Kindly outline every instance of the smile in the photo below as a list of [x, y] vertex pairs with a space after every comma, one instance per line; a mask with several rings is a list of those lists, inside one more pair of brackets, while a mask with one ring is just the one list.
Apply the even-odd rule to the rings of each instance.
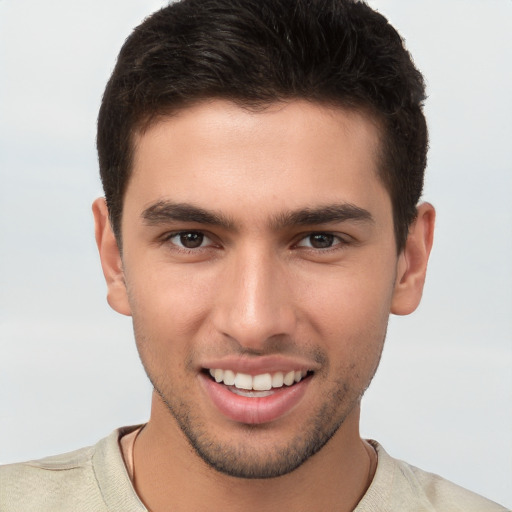
[[267, 423], [278, 419], [287, 414], [298, 405], [304, 395], [314, 373], [313, 371], [303, 370], [277, 371], [261, 373], [254, 375], [227, 369], [211, 368], [205, 368], [200, 374], [204, 388], [212, 403], [222, 415], [239, 423], [252, 424]]
[[[224, 385], [233, 387], [232, 391], [240, 395], [239, 390], [252, 391], [269, 391], [286, 386], [290, 386], [301, 381], [306, 376], [308, 371], [294, 370], [287, 372], [264, 373], [253, 376], [249, 374], [238, 372], [236, 373], [231, 370], [215, 369], [210, 369], [209, 372], [212, 377], [218, 383], [223, 383]], [[242, 393], [243, 396], [251, 396], [246, 393]], [[260, 393], [254, 396], [262, 396]]]

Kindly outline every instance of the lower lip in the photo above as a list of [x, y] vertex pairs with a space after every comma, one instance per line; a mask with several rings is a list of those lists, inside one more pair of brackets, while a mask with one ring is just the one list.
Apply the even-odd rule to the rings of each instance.
[[217, 383], [204, 374], [200, 374], [200, 379], [209, 397], [218, 410], [225, 416], [230, 419], [237, 422], [247, 424], [261, 424], [274, 421], [285, 415], [295, 407], [300, 401], [304, 395], [311, 379], [309, 377], [289, 387], [284, 386], [276, 389], [272, 395], [264, 397], [246, 397], [235, 394], [222, 384]]

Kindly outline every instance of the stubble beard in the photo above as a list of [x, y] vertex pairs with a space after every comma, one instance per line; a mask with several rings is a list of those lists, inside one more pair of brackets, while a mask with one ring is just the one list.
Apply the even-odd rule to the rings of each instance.
[[[237, 445], [218, 442], [210, 433], [203, 422], [195, 418], [188, 404], [181, 402], [177, 404], [171, 403], [159, 387], [152, 382], [155, 390], [195, 452], [208, 466], [224, 474], [234, 477], [248, 479], [262, 479], [275, 478], [292, 472], [323, 448], [339, 429], [348, 415], [359, 402], [360, 396], [350, 402], [347, 399], [350, 393], [346, 386], [340, 382], [340, 388], [331, 395], [330, 401], [322, 406], [315, 416], [308, 421], [293, 438], [287, 440], [284, 446], [274, 448], [271, 453], [263, 453], [257, 442], [251, 443], [251, 437], [265, 436], [265, 430], [273, 427], [266, 425], [239, 425], [245, 439], [249, 441], [245, 444], [241, 441]], [[346, 414], [340, 415], [335, 405], [342, 402], [349, 402], [344, 408]], [[326, 418], [333, 418], [337, 412], [338, 418], [326, 425]]]
[[[144, 354], [143, 346], [149, 347], [144, 336], [136, 337], [140, 357], [147, 375], [157, 393], [192, 449], [207, 465], [217, 471], [229, 476], [246, 479], [266, 479], [279, 477], [294, 471], [322, 449], [336, 433], [349, 415], [360, 402], [364, 393], [370, 384], [379, 364], [385, 337], [385, 331], [380, 350], [365, 381], [361, 382], [358, 370], [354, 365], [334, 373], [343, 377], [333, 381], [329, 391], [323, 394], [323, 404], [306, 422], [297, 428], [297, 433], [282, 444], [266, 451], [257, 443], [257, 438], [264, 439], [266, 429], [271, 430], [273, 425], [239, 425], [242, 440], [236, 443], [220, 442], [208, 427], [207, 420], [203, 419], [193, 410], [193, 404], [182, 400], [169, 378], [157, 379], [149, 369], [146, 359], [151, 359], [151, 354]], [[327, 356], [323, 356], [325, 366], [314, 378], [322, 378], [329, 373]], [[353, 388], [348, 384], [350, 374], [360, 386]]]

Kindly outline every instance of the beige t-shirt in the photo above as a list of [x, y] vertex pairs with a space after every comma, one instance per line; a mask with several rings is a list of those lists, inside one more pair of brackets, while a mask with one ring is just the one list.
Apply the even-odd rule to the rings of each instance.
[[[0, 467], [0, 512], [147, 512], [132, 486], [127, 466], [124, 461], [120, 441], [126, 434], [133, 434], [121, 442], [128, 451], [125, 456], [128, 462], [134, 438], [133, 432], [141, 426], [120, 428], [95, 445], [65, 454], [34, 461]], [[372, 483], [354, 512], [506, 512], [503, 507], [437, 476], [390, 457], [378, 443], [371, 441], [378, 454], [377, 469]]]

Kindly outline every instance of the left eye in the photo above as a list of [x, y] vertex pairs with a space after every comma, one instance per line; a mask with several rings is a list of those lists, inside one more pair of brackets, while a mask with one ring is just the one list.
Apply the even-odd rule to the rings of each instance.
[[211, 243], [211, 241], [204, 233], [198, 232], [181, 232], [172, 235], [168, 239], [170, 242], [179, 247], [187, 249], [194, 249], [202, 247]]
[[301, 247], [305, 247], [317, 249], [327, 249], [339, 244], [341, 242], [340, 238], [332, 234], [326, 233], [313, 233], [300, 240], [297, 246]]

